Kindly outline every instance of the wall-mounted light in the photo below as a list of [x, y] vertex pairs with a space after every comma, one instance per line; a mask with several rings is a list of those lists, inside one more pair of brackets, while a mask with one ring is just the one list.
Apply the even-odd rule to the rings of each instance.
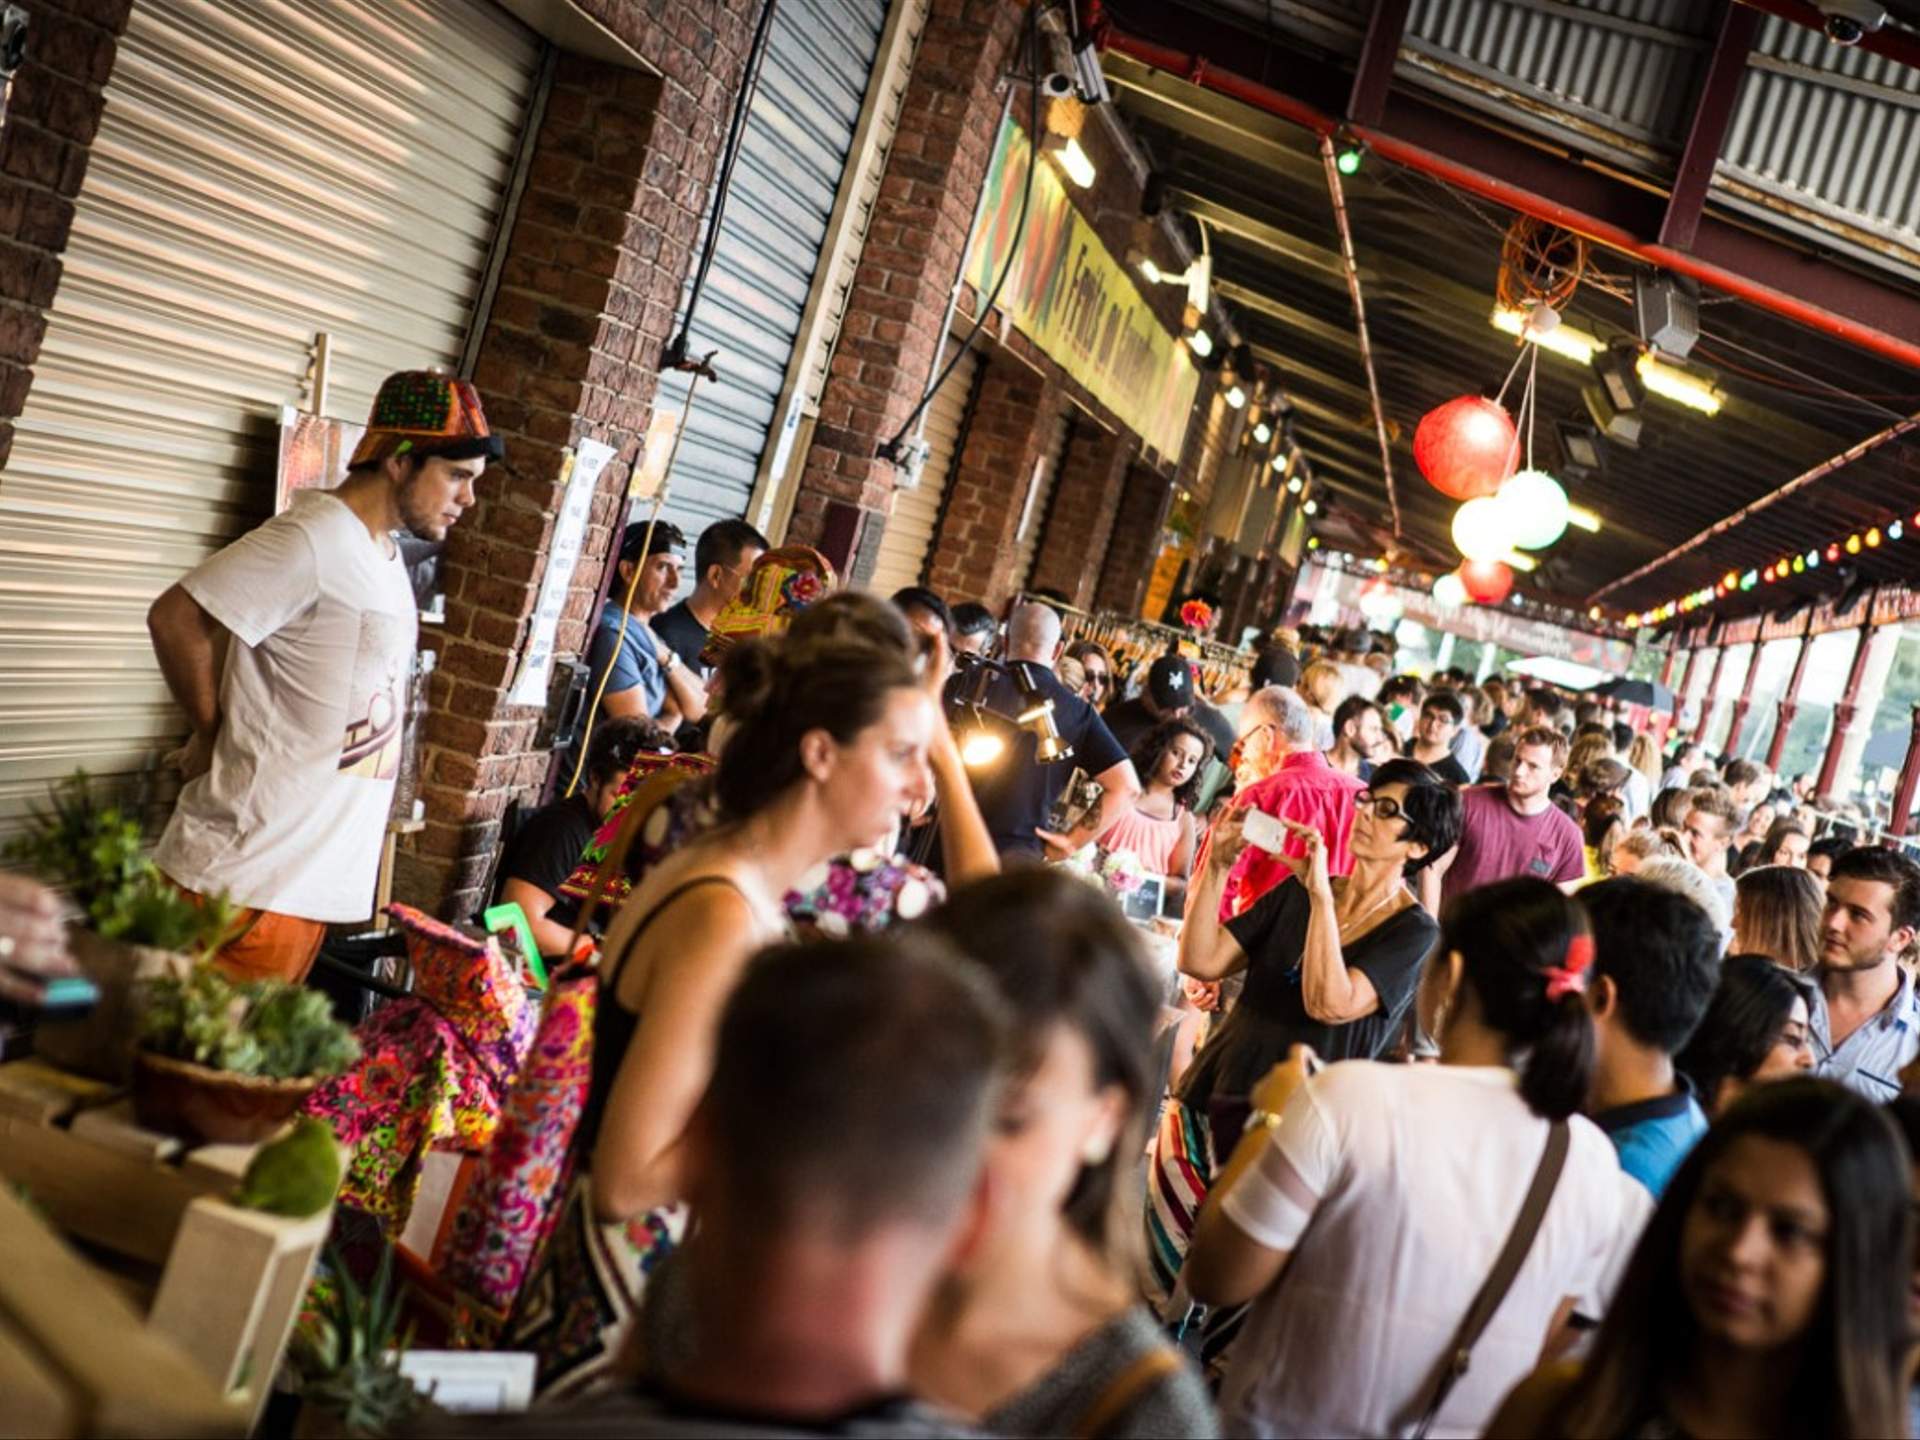
[[1247, 401], [1247, 394], [1243, 387], [1236, 383], [1225, 394], [1225, 399], [1230, 408], [1237, 410], [1243, 408]]
[[1263, 445], [1269, 442], [1272, 436], [1271, 427], [1263, 421], [1254, 425], [1252, 432], [1256, 443]]
[[1214, 348], [1212, 339], [1205, 330], [1195, 330], [1188, 338], [1188, 344], [1195, 354], [1203, 358], [1209, 356]]
[[1302, 479], [1296, 475], [1289, 479], [1287, 483], [1287, 490], [1289, 494], [1299, 494], [1304, 487]]
[[1304, 513], [1310, 517], [1318, 513], [1318, 506], [1316, 501], [1312, 499], [1308, 499], [1304, 503], [1302, 507]]
[[1080, 188], [1089, 188], [1096, 177], [1096, 167], [1079, 145], [1076, 138], [1068, 138], [1055, 149], [1054, 153], [1061, 170]]

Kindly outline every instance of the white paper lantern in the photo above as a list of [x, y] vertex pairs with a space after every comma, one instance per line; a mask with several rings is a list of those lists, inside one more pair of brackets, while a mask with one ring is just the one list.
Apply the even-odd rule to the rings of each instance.
[[1498, 496], [1486, 496], [1468, 500], [1460, 506], [1451, 523], [1452, 537], [1461, 554], [1470, 560], [1497, 560], [1510, 553], [1515, 543], [1516, 524], [1512, 513]]
[[1504, 483], [1496, 498], [1508, 513], [1513, 532], [1512, 543], [1523, 550], [1542, 550], [1558, 542], [1569, 524], [1569, 501], [1559, 482], [1543, 471], [1529, 469], [1520, 471]]

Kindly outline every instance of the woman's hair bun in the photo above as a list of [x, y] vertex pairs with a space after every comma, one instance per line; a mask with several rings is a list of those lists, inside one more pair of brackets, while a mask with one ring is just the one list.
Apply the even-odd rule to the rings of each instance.
[[781, 657], [775, 642], [755, 638], [731, 646], [721, 666], [725, 712], [737, 722], [744, 722], [762, 713], [773, 703], [782, 668]]

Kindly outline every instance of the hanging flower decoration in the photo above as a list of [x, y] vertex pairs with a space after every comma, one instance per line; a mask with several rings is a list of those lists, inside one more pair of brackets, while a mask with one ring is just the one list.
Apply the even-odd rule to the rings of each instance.
[[1439, 491], [1461, 501], [1494, 494], [1514, 471], [1518, 457], [1517, 434], [1513, 419], [1502, 405], [1478, 395], [1464, 395], [1431, 410], [1420, 421], [1413, 440], [1414, 457], [1423, 476]]
[[1203, 633], [1209, 629], [1214, 619], [1214, 612], [1211, 606], [1202, 600], [1194, 599], [1186, 602], [1182, 605], [1179, 613], [1182, 624], [1196, 633]]

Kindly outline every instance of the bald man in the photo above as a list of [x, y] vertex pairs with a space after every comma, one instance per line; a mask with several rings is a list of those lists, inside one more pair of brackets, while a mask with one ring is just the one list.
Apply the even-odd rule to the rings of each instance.
[[[1142, 789], [1129, 758], [1090, 704], [1058, 680], [1053, 668], [1062, 650], [1060, 616], [1046, 605], [1027, 603], [1017, 606], [1008, 621], [1007, 662], [1023, 664], [1041, 698], [1052, 700], [1054, 726], [1073, 751], [1071, 757], [1044, 764], [1036, 758], [1036, 736], [1023, 728], [997, 760], [971, 773], [975, 793], [997, 849], [1003, 857], [1056, 858], [1076, 851], [1105, 829], [1137, 799]], [[1057, 836], [1046, 829], [1047, 816], [1077, 768], [1089, 774], [1104, 790], [1100, 804], [1070, 833]], [[985, 706], [1003, 717], [1017, 717], [1029, 704], [1013, 677], [996, 674], [986, 694]]]

